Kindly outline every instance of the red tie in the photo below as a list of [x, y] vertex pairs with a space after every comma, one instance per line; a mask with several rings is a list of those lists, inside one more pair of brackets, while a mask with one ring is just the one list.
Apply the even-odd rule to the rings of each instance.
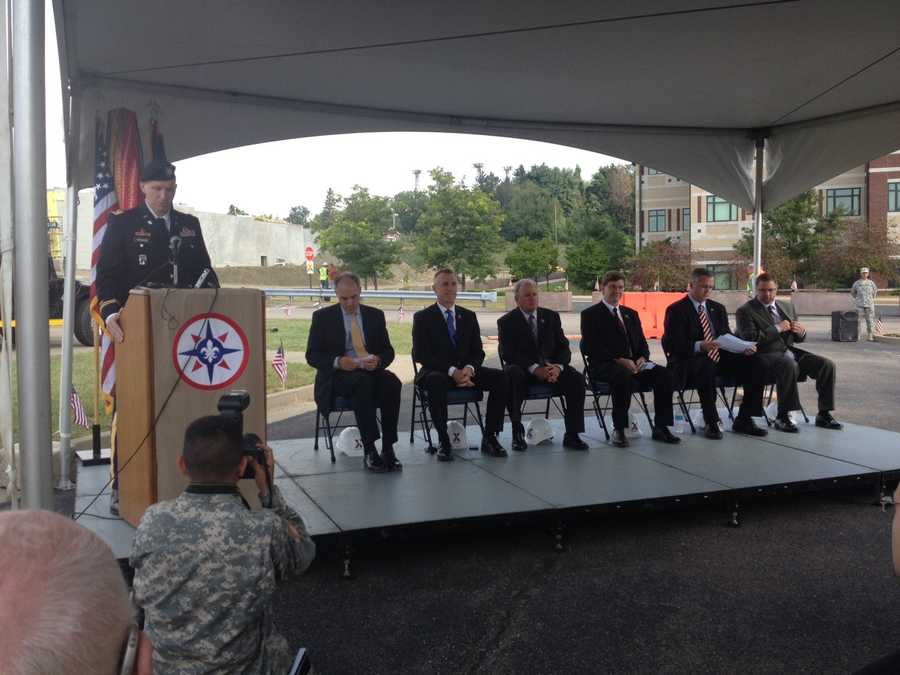
[[[698, 307], [699, 318], [704, 338], [707, 341], [715, 340], [711, 327], [704, 305], [700, 304]], [[719, 349], [717, 348], [712, 348], [707, 354], [714, 362], [718, 362], [720, 358]]]

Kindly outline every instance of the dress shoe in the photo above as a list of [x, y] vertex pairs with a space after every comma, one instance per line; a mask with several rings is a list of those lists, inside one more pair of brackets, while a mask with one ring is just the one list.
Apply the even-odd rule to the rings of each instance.
[[652, 436], [653, 440], [659, 441], [670, 444], [677, 444], [681, 442], [681, 439], [670, 432], [668, 428], [664, 426], [657, 426], [653, 431]]
[[724, 436], [721, 430], [721, 424], [719, 420], [714, 421], [716, 422], [707, 422], [705, 428], [704, 435], [707, 439], [716, 440], [722, 440]]
[[795, 423], [786, 415], [778, 415], [773, 423], [774, 428], [780, 431], [790, 433], [798, 433], [799, 430]]
[[624, 430], [620, 429], [614, 429], [612, 435], [611, 442], [613, 446], [618, 447], [629, 447], [629, 442], [625, 435]]
[[527, 445], [524, 428], [521, 424], [516, 424], [513, 429], [513, 433], [512, 450], [519, 452], [527, 450]]
[[442, 442], [437, 452], [437, 460], [444, 462], [453, 461], [454, 457], [449, 443], [444, 443]]
[[843, 425], [835, 419], [828, 411], [818, 413], [815, 419], [815, 426], [833, 430], [839, 430], [843, 428]]
[[486, 454], [493, 457], [508, 457], [507, 453], [494, 434], [483, 437], [480, 448], [482, 453]]
[[366, 451], [364, 457], [364, 467], [368, 470], [377, 473], [382, 473], [388, 470], [377, 451], [372, 450], [370, 451]]
[[563, 446], [568, 449], [583, 451], [588, 450], [589, 448], [588, 444], [581, 439], [577, 433], [565, 433], [563, 440]]
[[767, 430], [760, 427], [754, 422], [752, 418], [742, 418], [738, 417], [733, 424], [732, 431], [739, 434], [759, 437], [763, 437], [767, 435]]
[[401, 463], [397, 458], [392, 447], [390, 446], [386, 446], [382, 448], [381, 458], [383, 463], [387, 470], [392, 471], [400, 471], [403, 467]]

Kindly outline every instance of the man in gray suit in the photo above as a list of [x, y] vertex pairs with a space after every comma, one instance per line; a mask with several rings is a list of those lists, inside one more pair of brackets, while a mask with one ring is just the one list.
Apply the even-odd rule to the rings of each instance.
[[790, 420], [789, 412], [800, 408], [797, 381], [801, 375], [813, 378], [816, 382], [818, 397], [818, 413], [815, 420], [816, 426], [837, 430], [843, 427], [830, 413], [834, 409], [835, 365], [831, 360], [800, 349], [796, 345], [804, 341], [807, 334], [806, 328], [797, 321], [796, 311], [790, 302], [776, 300], [777, 282], [772, 274], [764, 272], [755, 277], [755, 297], [740, 307], [736, 312], [737, 332], [743, 339], [756, 342], [759, 356], [767, 362], [770, 373], [774, 374], [778, 400], [778, 410], [774, 425], [780, 431], [795, 433], [799, 431], [796, 425]]

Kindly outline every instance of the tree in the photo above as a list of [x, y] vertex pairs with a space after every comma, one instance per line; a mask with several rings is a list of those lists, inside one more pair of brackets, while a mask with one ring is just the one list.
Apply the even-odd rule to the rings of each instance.
[[310, 213], [309, 209], [301, 205], [291, 207], [289, 214], [286, 219], [287, 222], [297, 225], [303, 226], [308, 225]]
[[464, 289], [466, 277], [484, 279], [494, 272], [495, 252], [501, 243], [500, 230], [503, 219], [499, 204], [494, 198], [479, 189], [470, 189], [456, 183], [452, 174], [438, 167], [431, 171], [432, 184], [428, 187], [428, 201], [418, 220], [415, 232], [415, 243], [419, 254], [427, 266], [437, 268], [448, 266], [457, 271]]
[[227, 214], [233, 216], [249, 215], [247, 212], [232, 204], [229, 204], [229, 206]]
[[398, 231], [402, 234], [410, 234], [415, 230], [419, 218], [425, 207], [428, 197], [427, 193], [422, 191], [404, 191], [395, 195], [392, 201], [392, 209], [398, 216], [397, 221]]
[[533, 183], [526, 182], [512, 187], [512, 196], [509, 203], [502, 229], [502, 236], [508, 241], [516, 241], [522, 238], [537, 239], [554, 238], [554, 200], [550, 194]]
[[900, 247], [889, 235], [886, 227], [872, 226], [866, 223], [845, 219], [824, 243], [816, 257], [816, 267], [817, 275], [811, 281], [824, 288], [850, 287], [857, 276], [858, 269], [863, 266], [869, 267], [872, 271], [886, 275], [889, 279], [896, 276], [898, 269], [896, 260], [900, 252]]
[[330, 214], [331, 225], [319, 231], [318, 239], [321, 247], [337, 256], [351, 269], [363, 279], [372, 278], [376, 289], [379, 275], [383, 278], [389, 275], [391, 266], [398, 260], [398, 245], [387, 238], [393, 224], [389, 198], [370, 195], [367, 189], [360, 186], [354, 186], [353, 194], [344, 201], [345, 209]]
[[548, 279], [549, 285], [549, 275], [558, 267], [559, 249], [550, 239], [538, 240], [522, 239], [506, 254], [506, 263], [514, 277], [521, 278], [529, 278], [537, 280], [544, 278]]
[[608, 215], [614, 225], [626, 232], [633, 232], [634, 222], [634, 178], [629, 168], [622, 165], [611, 165], [601, 168], [593, 175], [584, 192], [586, 205], [589, 209], [598, 214]]
[[328, 229], [334, 224], [336, 216], [340, 208], [342, 198], [330, 188], [327, 191], [324, 205], [322, 211], [311, 221], [311, 228], [313, 232], [317, 232]]
[[609, 268], [607, 252], [598, 241], [591, 239], [586, 239], [573, 246], [568, 247], [566, 251], [567, 260], [566, 267], [566, 274], [570, 282], [576, 287], [583, 290], [592, 290], [595, 284]]
[[684, 291], [691, 271], [690, 249], [685, 245], [668, 239], [647, 243], [640, 252], [629, 261], [629, 277], [632, 286], [637, 286], [645, 290], [676, 291]]

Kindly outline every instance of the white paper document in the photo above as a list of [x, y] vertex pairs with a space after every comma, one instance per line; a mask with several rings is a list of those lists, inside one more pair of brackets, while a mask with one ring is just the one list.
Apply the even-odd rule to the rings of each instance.
[[642, 371], [649, 370], [655, 367], [658, 365], [651, 361], [645, 361], [640, 367], [641, 372]]
[[742, 353], [752, 347], [756, 346], [756, 342], [747, 341], [739, 338], [732, 334], [724, 334], [719, 336], [715, 340], [721, 349], [733, 353]]

